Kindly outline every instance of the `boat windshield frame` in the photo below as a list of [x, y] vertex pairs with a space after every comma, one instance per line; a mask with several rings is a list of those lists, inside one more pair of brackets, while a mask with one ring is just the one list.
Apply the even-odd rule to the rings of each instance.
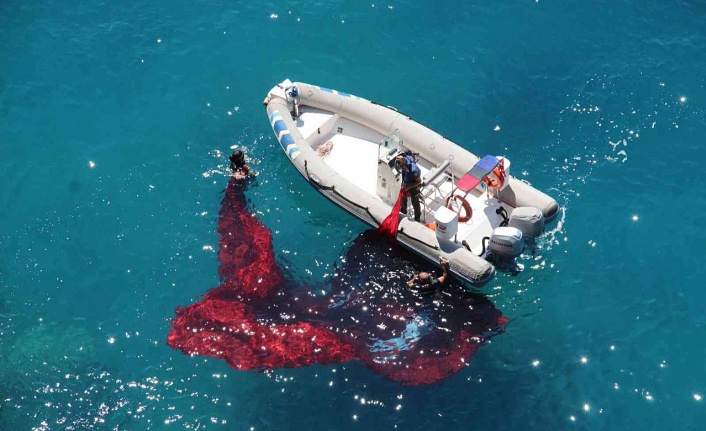
[[398, 154], [404, 154], [406, 150], [404, 142], [401, 138], [399, 129], [395, 129], [380, 141], [379, 144], [378, 159], [381, 161], [387, 162], [390, 167], [394, 167], [393, 161]]

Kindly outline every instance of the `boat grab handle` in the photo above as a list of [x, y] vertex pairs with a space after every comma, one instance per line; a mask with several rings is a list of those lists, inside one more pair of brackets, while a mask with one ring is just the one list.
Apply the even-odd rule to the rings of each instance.
[[431, 171], [431, 175], [427, 178], [423, 179], [425, 184], [429, 184], [431, 183], [448, 168], [451, 162], [451, 161], [447, 159], [442, 164], [435, 168], [435, 170]]

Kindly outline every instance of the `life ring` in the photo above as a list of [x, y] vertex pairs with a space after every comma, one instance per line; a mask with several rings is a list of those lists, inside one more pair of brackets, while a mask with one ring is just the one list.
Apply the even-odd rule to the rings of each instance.
[[453, 208], [453, 204], [451, 200], [452, 198], [460, 203], [462, 208], [465, 210], [465, 215], [461, 215], [459, 209], [459, 222], [463, 223], [469, 221], [472, 216], [472, 209], [469, 203], [465, 199], [465, 198], [459, 195], [454, 195], [446, 198], [446, 207], [451, 210], [455, 211]]
[[492, 174], [498, 179], [492, 179], [489, 177], [485, 177], [484, 181], [489, 187], [495, 189], [499, 189], [504, 186], [506, 177], [504, 169], [499, 165], [493, 169]]

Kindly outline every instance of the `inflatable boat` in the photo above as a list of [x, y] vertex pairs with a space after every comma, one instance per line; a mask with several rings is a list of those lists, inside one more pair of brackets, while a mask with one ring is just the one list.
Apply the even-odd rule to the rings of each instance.
[[450, 272], [459, 279], [475, 287], [481, 287], [494, 277], [496, 269], [511, 268], [515, 259], [558, 213], [558, 205], [554, 199], [511, 175], [511, 161], [504, 157], [493, 155], [479, 157], [394, 109], [344, 92], [298, 82], [294, 83], [287, 79], [271, 89], [264, 101], [272, 129], [286, 156], [307, 182], [327, 199], [370, 226], [377, 227], [390, 215], [398, 200], [402, 179], [396, 160], [401, 155], [413, 159], [421, 172], [421, 182], [418, 187], [421, 204], [419, 222], [410, 205], [409, 214], [399, 214], [396, 238], [398, 243], [436, 264], [444, 256], [450, 263]]

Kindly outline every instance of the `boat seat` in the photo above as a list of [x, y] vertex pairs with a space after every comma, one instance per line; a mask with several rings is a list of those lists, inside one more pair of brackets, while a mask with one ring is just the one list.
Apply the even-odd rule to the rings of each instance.
[[309, 142], [312, 148], [316, 149], [320, 146], [328, 142], [335, 134], [334, 130], [340, 118], [339, 114], [334, 114], [322, 124], [306, 138]]
[[499, 164], [499, 160], [495, 156], [487, 155], [481, 159], [466, 173], [459, 179], [456, 187], [467, 194], [482, 182], [495, 168]]
[[422, 193], [422, 198], [425, 199], [436, 189], [447, 179], [446, 176], [442, 175], [450, 165], [451, 161], [447, 159], [439, 165], [432, 169], [428, 171], [426, 176], [423, 179]]

